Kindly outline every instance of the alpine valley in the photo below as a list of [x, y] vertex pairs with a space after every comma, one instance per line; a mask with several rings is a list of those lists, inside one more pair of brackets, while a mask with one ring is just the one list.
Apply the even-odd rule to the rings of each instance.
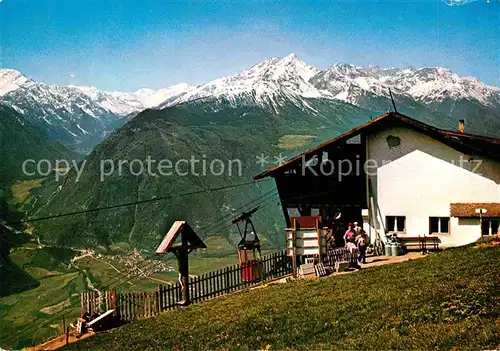
[[[29, 148], [41, 158], [68, 157], [69, 153], [80, 153], [79, 160], [86, 166], [78, 182], [74, 167], [58, 185], [49, 176], [41, 184], [55, 191], [38, 200], [32, 216], [45, 216], [169, 195], [169, 200], [89, 214], [39, 222], [35, 224], [36, 231], [43, 241], [65, 246], [83, 247], [108, 246], [118, 243], [126, 243], [132, 247], [152, 249], [165, 228], [178, 218], [198, 223], [200, 227], [214, 218], [227, 218], [233, 210], [273, 187], [269, 184], [198, 194], [188, 198], [176, 198], [178, 194], [217, 187], [248, 180], [263, 168], [255, 162], [260, 154], [269, 155], [267, 166], [272, 166], [278, 156], [289, 156], [392, 109], [389, 89], [393, 94], [398, 111], [438, 127], [454, 129], [458, 119], [466, 119], [468, 132], [498, 136], [500, 123], [500, 88], [486, 85], [474, 78], [460, 76], [443, 68], [403, 68], [356, 67], [346, 64], [336, 64], [324, 70], [317, 69], [292, 54], [285, 57], [266, 60], [241, 73], [221, 78], [195, 87], [183, 83], [163, 89], [144, 89], [131, 93], [101, 91], [93, 87], [47, 85], [33, 80], [12, 69], [0, 69], [1, 130], [15, 128], [20, 135], [17, 141], [11, 140], [13, 133], [6, 131], [2, 134], [2, 154], [9, 154], [8, 161], [1, 166], [14, 171], [1, 182], [4, 188], [12, 186], [12, 180], [23, 180], [18, 164], [14, 167], [13, 162], [26, 159]], [[101, 160], [144, 160], [149, 156], [154, 160], [168, 159], [175, 163], [178, 159], [188, 159], [193, 155], [207, 159], [238, 160], [242, 162], [242, 174], [227, 176], [209, 176], [161, 177], [149, 175], [113, 174], [100, 182]], [[281, 244], [279, 229], [282, 225], [279, 206], [274, 203], [259, 228], [273, 232], [266, 238], [272, 246]], [[231, 248], [237, 238], [232, 238], [230, 225], [219, 227], [217, 233], [205, 233], [224, 239]], [[16, 147], [14, 152], [7, 152], [14, 143]]]

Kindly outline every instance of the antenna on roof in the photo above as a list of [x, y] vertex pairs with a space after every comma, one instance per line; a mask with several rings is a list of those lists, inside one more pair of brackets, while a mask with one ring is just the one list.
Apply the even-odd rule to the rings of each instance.
[[392, 103], [394, 110], [395, 113], [397, 113], [397, 109], [396, 106], [392, 93], [391, 89], [389, 88], [390, 95]]

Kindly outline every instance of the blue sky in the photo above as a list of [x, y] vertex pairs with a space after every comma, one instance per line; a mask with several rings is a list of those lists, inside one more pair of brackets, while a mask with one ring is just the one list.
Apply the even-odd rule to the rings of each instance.
[[323, 69], [338, 62], [389, 67], [443, 66], [463, 75], [475, 76], [489, 84], [500, 85], [500, 0], [480, 1], [461, 6], [450, 7], [438, 0], [420, 1], [281, 1], [233, 1], [65, 0], [0, 0], [1, 36], [0, 63], [2, 67], [14, 68], [35, 79], [52, 84], [94, 85], [101, 89], [131, 91], [144, 87], [159, 88], [182, 82], [198, 84], [246, 69], [264, 59], [296, 53], [302, 60]]

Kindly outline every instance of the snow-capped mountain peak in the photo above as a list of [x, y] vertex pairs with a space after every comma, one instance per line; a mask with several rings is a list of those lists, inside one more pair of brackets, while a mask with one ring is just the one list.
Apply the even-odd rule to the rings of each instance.
[[475, 78], [469, 77], [461, 77], [447, 69], [440, 67], [434, 67], [432, 68], [404, 69], [393, 69], [391, 73], [385, 80], [386, 83], [406, 92], [415, 99], [422, 102], [439, 102], [446, 99], [461, 100], [475, 100], [486, 105], [492, 105], [491, 99], [497, 99], [500, 92], [500, 88], [486, 85]]
[[356, 67], [352, 65], [344, 63], [339, 63], [319, 72], [309, 81], [317, 88], [323, 91], [328, 91], [336, 99], [348, 102], [355, 105], [359, 105], [359, 100], [368, 93], [386, 97], [390, 95], [389, 90], [390, 87], [383, 84], [378, 73], [378, 67]]
[[293, 80], [300, 79], [306, 82], [318, 72], [318, 70], [312, 66], [307, 64], [299, 59], [295, 54], [291, 54], [281, 58], [274, 58], [268, 59], [252, 67], [248, 70], [219, 80], [229, 80], [233, 81], [238, 80], [251, 84], [258, 83], [264, 81], [277, 81], [284, 82], [288, 80]]
[[205, 98], [226, 99], [234, 103], [242, 99], [255, 102], [260, 105], [272, 105], [276, 111], [279, 104], [279, 99], [287, 98], [293, 101], [303, 98], [320, 98], [329, 93], [322, 93], [312, 85], [309, 81], [319, 70], [303, 62], [294, 53], [284, 57], [268, 59], [240, 73], [217, 79], [193, 89], [178, 99], [171, 100], [159, 106], [165, 107], [184, 102]]
[[147, 88], [140, 89], [135, 92], [103, 91], [94, 87], [76, 86], [70, 86], [82, 92], [94, 100], [104, 108], [114, 113], [121, 115], [126, 115], [135, 112], [154, 107], [169, 99], [176, 98], [182, 95], [195, 87], [185, 83], [181, 83], [170, 87], [156, 90]]
[[484, 105], [493, 106], [500, 102], [499, 97], [500, 88], [486, 85], [475, 78], [469, 77], [461, 77], [447, 69], [442, 67], [426, 68], [381, 68], [377, 66], [357, 67], [341, 63], [320, 72], [310, 80], [318, 89], [328, 91], [338, 99], [354, 104], [359, 105], [359, 100], [368, 93], [384, 97], [389, 97], [389, 89], [398, 94], [425, 104], [437, 102], [441, 102], [446, 99], [476, 101]]
[[69, 144], [84, 143], [87, 135], [91, 135], [94, 143], [101, 132], [111, 126], [115, 126], [132, 117], [124, 117], [148, 108], [162, 108], [195, 100], [214, 101], [213, 108], [217, 109], [218, 103], [229, 103], [235, 106], [258, 106], [267, 107], [277, 113], [290, 104], [317, 113], [309, 99], [341, 100], [374, 111], [386, 111], [391, 108], [389, 88], [400, 105], [410, 106], [412, 112], [422, 108], [435, 111], [441, 108], [440, 112], [445, 114], [454, 113], [469, 101], [483, 106], [490, 111], [500, 109], [500, 88], [487, 85], [473, 77], [461, 77], [447, 69], [439, 67], [429, 68], [381, 68], [377, 66], [360, 67], [341, 62], [322, 71], [302, 61], [294, 53], [284, 57], [267, 59], [242, 72], [217, 79], [196, 87], [183, 83], [161, 89], [142, 88], [134, 92], [104, 91], [92, 86], [56, 86], [37, 82], [12, 69], [0, 69], [0, 102], [10, 106], [53, 133], [59, 140]]
[[25, 76], [17, 70], [1, 68], [0, 71], [0, 96], [2, 96], [21, 87], [23, 85], [31, 80]]
[[242, 72], [240, 76], [245, 74], [254, 76], [255, 78], [281, 80], [284, 78], [293, 78], [297, 76], [307, 81], [315, 75], [319, 70], [307, 64], [299, 59], [294, 53], [293, 53], [281, 58], [272, 58], [264, 61], [254, 66], [246, 72]]
[[140, 102], [145, 106], [149, 108], [154, 107], [169, 99], [179, 96], [197, 87], [190, 85], [186, 83], [181, 83], [165, 88], [154, 90], [155, 89], [144, 88], [140, 89], [133, 93]]

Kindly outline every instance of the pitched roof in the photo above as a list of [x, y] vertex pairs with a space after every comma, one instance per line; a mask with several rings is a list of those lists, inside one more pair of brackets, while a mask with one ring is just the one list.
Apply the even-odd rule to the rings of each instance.
[[479, 213], [476, 213], [476, 209], [485, 209], [488, 211], [481, 216], [483, 217], [500, 217], [500, 203], [451, 203], [450, 206], [450, 217], [480, 217]]
[[399, 113], [390, 112], [382, 115], [364, 124], [358, 126], [311, 149], [301, 153], [282, 164], [273, 167], [255, 176], [254, 179], [259, 179], [273, 175], [276, 171], [281, 170], [302, 159], [303, 156], [310, 156], [321, 153], [325, 149], [338, 143], [343, 142], [356, 136], [363, 132], [367, 132], [385, 125], [393, 123], [401, 124], [425, 134], [461, 152], [474, 154], [485, 155], [494, 159], [500, 160], [500, 139], [488, 137], [455, 131], [440, 129], [424, 123]]
[[165, 236], [161, 243], [156, 250], [156, 254], [164, 254], [174, 249], [179, 245], [174, 245], [176, 240], [179, 235], [186, 235], [185, 239], [188, 241], [188, 246], [193, 249], [202, 248], [206, 248], [206, 246], [201, 239], [194, 231], [190, 225], [185, 221], [175, 221], [169, 231]]

